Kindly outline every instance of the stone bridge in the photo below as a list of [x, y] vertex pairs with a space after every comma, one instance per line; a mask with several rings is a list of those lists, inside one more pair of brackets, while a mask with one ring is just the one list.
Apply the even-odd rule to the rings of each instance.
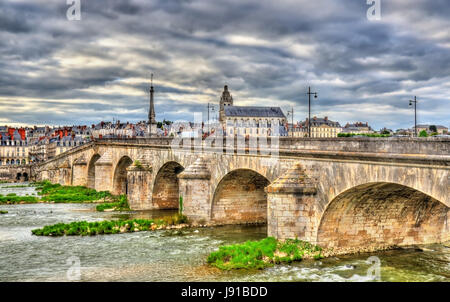
[[15, 182], [21, 182], [28, 181], [31, 176], [31, 165], [4, 165], [0, 166], [0, 181]]
[[450, 205], [449, 182], [450, 156], [450, 140], [445, 138], [436, 139], [392, 138], [358, 138], [310, 139], [280, 138], [256, 148], [249, 140], [221, 141], [199, 141], [193, 139], [177, 140], [156, 138], [131, 140], [99, 140], [64, 153], [53, 159], [34, 167], [33, 174], [37, 180], [47, 180], [66, 185], [84, 185], [100, 191], [108, 190], [115, 194], [127, 194], [131, 208], [137, 210], [178, 208], [179, 196], [183, 196], [184, 214], [194, 221], [218, 224], [267, 223], [269, 236], [280, 238], [298, 238], [327, 247], [340, 248], [383, 247], [450, 241], [449, 210]]

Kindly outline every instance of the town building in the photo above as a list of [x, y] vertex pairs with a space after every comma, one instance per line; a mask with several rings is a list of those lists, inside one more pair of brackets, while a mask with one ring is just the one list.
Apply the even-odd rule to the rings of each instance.
[[26, 130], [23, 128], [15, 128], [7, 127], [3, 126], [0, 130], [0, 165], [23, 165], [29, 163], [29, 147], [28, 142], [26, 138]]
[[375, 131], [369, 126], [367, 122], [358, 122], [354, 123], [351, 123], [353, 124], [347, 123], [342, 129], [342, 133], [364, 134], [368, 134], [375, 133]]
[[[337, 137], [340, 132], [341, 134], [342, 128], [339, 122], [332, 121], [326, 116], [323, 118], [319, 118], [315, 116], [311, 119], [310, 128], [311, 126], [311, 138], [326, 138]], [[290, 127], [289, 126], [290, 131], [289, 135], [296, 137], [308, 137], [308, 117], [305, 121], [299, 122]]]
[[[273, 136], [271, 135], [287, 136], [287, 131], [285, 127], [287, 121], [286, 117], [280, 107], [247, 106], [234, 106], [234, 100], [228, 89], [226, 84], [219, 103], [219, 121], [224, 131], [224, 135], [239, 135], [247, 137], [250, 136]], [[273, 133], [273, 131], [278, 131], [278, 133]]]
[[400, 128], [395, 131], [395, 136], [413, 136], [414, 134], [414, 129], [406, 129]]
[[[428, 134], [437, 133], [440, 135], [444, 134], [448, 134], [448, 128], [444, 126], [440, 125], [417, 125], [417, 133], [419, 134], [420, 132], [425, 130], [427, 133]], [[436, 129], [433, 128], [435, 127]], [[414, 127], [413, 128], [414, 130]], [[437, 131], [434, 131], [435, 130]]]
[[394, 133], [395, 132], [391, 129], [384, 127], [382, 128], [381, 128], [379, 132], [380, 134], [384, 134], [393, 135]]

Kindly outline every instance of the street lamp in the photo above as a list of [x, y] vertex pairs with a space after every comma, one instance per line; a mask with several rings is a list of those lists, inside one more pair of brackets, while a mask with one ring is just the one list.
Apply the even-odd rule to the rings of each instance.
[[409, 106], [412, 106], [414, 104], [415, 120], [415, 124], [414, 128], [415, 132], [415, 137], [419, 136], [417, 134], [417, 100], [416, 96], [414, 96], [414, 100], [410, 100], [409, 102]]
[[207, 117], [208, 130], [208, 134], [209, 136], [210, 128], [210, 115], [209, 117], [210, 110], [210, 108], [213, 113], [215, 109], [214, 110], [214, 105], [213, 105], [209, 103], [208, 102], [207, 109], [208, 110]]
[[314, 95], [314, 98], [317, 98], [317, 92], [311, 92], [311, 88], [309, 85], [308, 90], [308, 92], [309, 108], [308, 128], [308, 136], [310, 139], [311, 135], [311, 129], [310, 125], [311, 115], [311, 95]]
[[[293, 138], [294, 134], [294, 110], [292, 106], [292, 109], [289, 111], [287, 111], [289, 117], [290, 114], [292, 118], [292, 127], [291, 129], [292, 135], [291, 135]], [[289, 128], [288, 126], [288, 130], [289, 132]]]

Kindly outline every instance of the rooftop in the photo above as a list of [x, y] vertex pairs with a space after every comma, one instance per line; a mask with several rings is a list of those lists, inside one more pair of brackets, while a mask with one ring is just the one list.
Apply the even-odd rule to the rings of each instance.
[[225, 115], [229, 117], [233, 116], [236, 117], [269, 117], [286, 118], [280, 107], [270, 107], [248, 106], [226, 106], [224, 109]]

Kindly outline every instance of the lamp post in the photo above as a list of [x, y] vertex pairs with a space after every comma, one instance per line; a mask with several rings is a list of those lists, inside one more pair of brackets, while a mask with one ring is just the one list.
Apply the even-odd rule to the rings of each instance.
[[209, 136], [210, 128], [209, 122], [210, 118], [209, 114], [210, 112], [210, 110], [211, 108], [214, 113], [214, 105], [213, 105], [209, 103], [208, 102], [207, 109], [208, 110], [207, 117], [208, 130], [208, 134]]
[[414, 100], [410, 100], [409, 102], [409, 106], [412, 106], [414, 104], [415, 120], [415, 124], [414, 128], [415, 136], [416, 137], [418, 136], [417, 131], [417, 100], [416, 96], [414, 96]]
[[[289, 115], [291, 115], [292, 121], [292, 127], [291, 131], [292, 135], [291, 135], [293, 138], [294, 134], [294, 110], [292, 106], [292, 109], [289, 111], [287, 111], [289, 117]], [[289, 128], [288, 126], [288, 130], [289, 132]]]
[[308, 90], [308, 96], [309, 110], [308, 127], [308, 136], [310, 139], [311, 135], [311, 129], [310, 125], [311, 115], [311, 95], [314, 95], [314, 98], [317, 98], [317, 92], [311, 92], [311, 88], [309, 85]]

